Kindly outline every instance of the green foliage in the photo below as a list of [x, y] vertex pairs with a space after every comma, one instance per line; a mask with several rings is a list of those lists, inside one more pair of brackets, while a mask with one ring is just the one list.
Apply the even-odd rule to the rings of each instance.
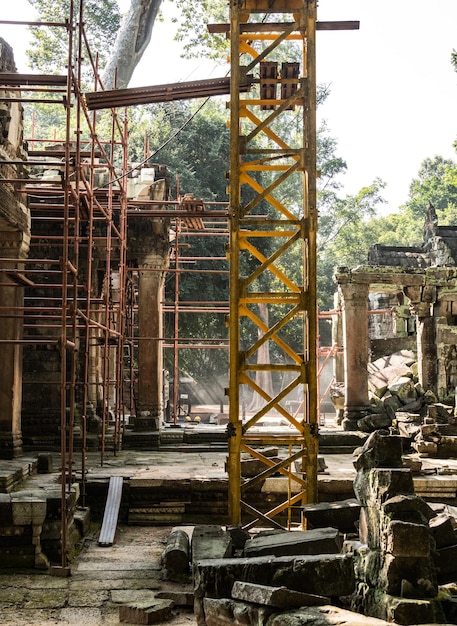
[[209, 34], [207, 27], [208, 22], [223, 23], [228, 22], [228, 8], [226, 0], [197, 0], [193, 2], [186, 0], [175, 0], [174, 4], [180, 9], [180, 17], [174, 20], [178, 27], [176, 40], [183, 43], [183, 56], [189, 58], [207, 58], [220, 61], [228, 55], [229, 45], [225, 35]]
[[[120, 24], [121, 18], [116, 0], [85, 0], [83, 16], [86, 36], [91, 50], [99, 52], [99, 67], [103, 68], [106, 63], [107, 55], [111, 49]], [[44, 73], [54, 74], [65, 73], [68, 66], [68, 36], [67, 29], [62, 27], [31, 27], [32, 38], [30, 47], [27, 51], [30, 66]], [[63, 22], [69, 17], [70, 9], [70, 0], [28, 0], [36, 12], [36, 21], [51, 22]], [[75, 1], [75, 20], [79, 20], [79, 2]], [[87, 62], [87, 55], [83, 47], [83, 56]], [[77, 51], [77, 46], [74, 44], [74, 55]]]

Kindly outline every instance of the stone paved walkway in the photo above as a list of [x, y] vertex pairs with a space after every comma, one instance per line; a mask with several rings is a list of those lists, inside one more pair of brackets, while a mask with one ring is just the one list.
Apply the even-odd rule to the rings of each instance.
[[[0, 623], [4, 626], [41, 626], [53, 624], [64, 624], [74, 626], [110, 626], [119, 624], [119, 604], [139, 599], [152, 591], [191, 591], [191, 585], [172, 583], [163, 579], [160, 562], [162, 553], [171, 527], [133, 527], [118, 527], [115, 544], [111, 547], [99, 547], [97, 543], [97, 531], [86, 537], [84, 548], [72, 567], [72, 575], [67, 578], [56, 577], [39, 571], [29, 571], [22, 573], [0, 570]], [[165, 622], [171, 626], [196, 626], [192, 609], [174, 610], [173, 618]]]

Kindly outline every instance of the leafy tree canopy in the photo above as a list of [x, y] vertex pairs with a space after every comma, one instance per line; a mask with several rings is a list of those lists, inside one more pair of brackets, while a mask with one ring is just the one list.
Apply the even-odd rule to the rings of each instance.
[[[121, 22], [121, 17], [116, 0], [84, 0], [84, 16], [86, 36], [91, 50], [98, 52], [99, 56], [100, 68], [107, 63], [107, 53], [111, 50]], [[27, 53], [31, 67], [45, 73], [65, 73], [68, 65], [68, 35], [66, 29], [61, 27], [31, 27], [32, 41]], [[65, 22], [69, 15], [70, 7], [70, 0], [28, 0], [36, 12], [37, 20], [47, 22]], [[76, 11], [78, 8], [78, 3], [76, 3]]]

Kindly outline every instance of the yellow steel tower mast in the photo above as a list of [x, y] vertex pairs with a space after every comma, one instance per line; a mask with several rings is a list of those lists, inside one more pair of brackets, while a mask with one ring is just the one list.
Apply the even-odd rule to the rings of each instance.
[[[231, 523], [252, 526], [265, 524], [289, 528], [294, 521], [301, 522], [300, 505], [317, 500], [317, 462], [318, 442], [317, 409], [316, 206], [316, 95], [315, 60], [316, 0], [230, 0], [231, 77], [230, 242], [231, 301], [229, 322], [230, 334], [229, 513]], [[261, 497], [261, 487], [265, 480], [276, 474], [287, 477], [285, 496], [272, 504]], [[241, 455], [259, 460], [263, 470], [246, 480], [241, 476]], [[272, 459], [264, 448], [273, 444], [279, 447], [281, 454]], [[243, 93], [246, 84], [254, 85], [248, 93]]]

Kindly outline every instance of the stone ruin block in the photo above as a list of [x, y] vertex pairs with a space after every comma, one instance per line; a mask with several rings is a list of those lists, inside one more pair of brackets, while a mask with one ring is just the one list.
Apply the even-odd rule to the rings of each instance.
[[[375, 589], [366, 589], [360, 590], [360, 587], [357, 591], [358, 597], [363, 596], [364, 600], [363, 607], [359, 607], [360, 611], [373, 617], [382, 620], [386, 621], [382, 623], [392, 623], [404, 625], [417, 624], [442, 624], [446, 623], [441, 603], [435, 599], [410, 599], [393, 596]], [[368, 620], [371, 618], [363, 616]]]
[[331, 502], [322, 502], [315, 504], [307, 504], [301, 507], [304, 515], [311, 528], [317, 528], [330, 527], [338, 529], [342, 533], [356, 533], [361, 508], [360, 504], [354, 497], [346, 500]]
[[354, 462], [355, 469], [358, 471], [376, 468], [402, 468], [402, 453], [403, 445], [402, 438], [398, 436], [390, 436], [387, 431], [377, 430], [368, 437], [363, 446], [359, 455]]
[[285, 587], [291, 590], [309, 594], [320, 595], [323, 589], [329, 597], [347, 596], [353, 592], [355, 586], [353, 560], [351, 555], [334, 554], [336, 555], [313, 555], [297, 557], [290, 556], [276, 557], [268, 556], [253, 558], [232, 558], [216, 560], [205, 560], [197, 562], [195, 568], [195, 612], [199, 626], [205, 624], [203, 598], [231, 598], [232, 590], [235, 581], [251, 582], [261, 585]]
[[379, 508], [383, 502], [399, 494], [409, 494], [414, 495], [414, 488], [412, 475], [409, 469], [405, 468], [375, 468], [370, 471], [366, 470], [358, 472], [354, 481], [354, 489], [356, 497], [362, 506], [373, 506]]
[[272, 534], [261, 534], [247, 541], [245, 545], [244, 552], [244, 557], [258, 557], [266, 555], [282, 556], [289, 555], [320, 554], [335, 554], [341, 552], [342, 542], [342, 538], [337, 529], [331, 528], [320, 528], [306, 531], [281, 532]]
[[425, 525], [396, 520], [389, 523], [387, 529], [385, 539], [385, 551], [396, 557], [411, 557], [430, 558], [430, 532], [429, 527]]
[[285, 587], [275, 587], [244, 582], [239, 581], [235, 581], [232, 590], [232, 598], [238, 600], [278, 608], [285, 608], [289, 609], [312, 605], [318, 605], [329, 602], [330, 598], [320, 595], [308, 594], [290, 590]]
[[232, 556], [232, 544], [231, 535], [223, 530], [220, 525], [196, 525], [192, 533], [191, 552], [191, 556], [193, 564], [202, 559], [221, 559]]

